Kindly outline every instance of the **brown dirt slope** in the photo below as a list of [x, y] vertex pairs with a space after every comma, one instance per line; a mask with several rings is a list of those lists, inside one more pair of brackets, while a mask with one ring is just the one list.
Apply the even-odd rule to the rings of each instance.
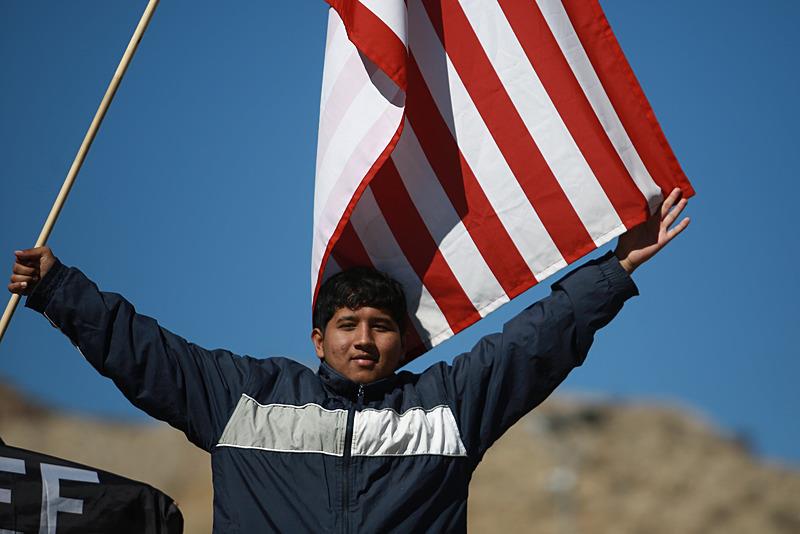
[[[535, 532], [539, 534], [612, 533], [617, 534], [702, 533], [795, 534], [800, 532], [800, 472], [764, 463], [753, 457], [741, 441], [728, 437], [703, 420], [683, 410], [652, 405], [625, 404], [554, 398], [518, 423], [491, 449], [473, 477], [469, 507], [470, 532]], [[210, 532], [212, 496], [208, 455], [192, 446], [180, 433], [162, 424], [126, 424], [52, 412], [0, 383], [0, 435], [8, 444], [66, 458], [150, 483], [175, 499], [184, 513], [187, 534]]]

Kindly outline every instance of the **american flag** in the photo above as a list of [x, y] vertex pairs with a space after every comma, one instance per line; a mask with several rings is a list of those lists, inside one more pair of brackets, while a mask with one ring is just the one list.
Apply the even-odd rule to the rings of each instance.
[[321, 282], [338, 271], [356, 265], [371, 265], [394, 276], [405, 287], [411, 326], [408, 347], [409, 360], [452, 336], [540, 281], [646, 219], [675, 186], [687, 197], [694, 194], [596, 0], [328, 0], [330, 6], [322, 90], [317, 158], [312, 261], [312, 288], [315, 296]]

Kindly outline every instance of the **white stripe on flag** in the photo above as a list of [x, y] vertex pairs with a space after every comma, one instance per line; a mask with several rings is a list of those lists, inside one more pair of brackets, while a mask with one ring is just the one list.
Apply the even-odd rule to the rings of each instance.
[[461, 221], [429, 163], [410, 125], [406, 123], [401, 137], [392, 156], [400, 176], [415, 206], [459, 284], [482, 317], [509, 300]]
[[378, 270], [391, 273], [396, 280], [401, 283], [406, 293], [407, 302], [412, 321], [419, 321], [415, 326], [423, 340], [430, 338], [430, 343], [434, 345], [440, 340], [450, 337], [453, 333], [444, 315], [407, 260], [383, 216], [371, 190], [367, 186], [350, 219], [355, 230], [364, 245], [374, 267]]
[[[330, 145], [340, 127], [345, 122], [344, 127], [348, 128], [345, 118], [348, 112], [353, 108], [353, 104], [369, 82], [369, 78], [349, 75], [353, 71], [363, 70], [363, 64], [358, 54], [352, 54], [341, 74], [334, 82], [329, 94], [328, 105], [321, 109], [320, 116], [320, 123], [318, 139], [317, 158], [318, 164], [322, 164], [327, 153]], [[359, 113], [358, 107], [352, 113]]]
[[323, 74], [320, 103], [320, 109], [323, 110], [326, 106], [330, 93], [334, 83], [339, 77], [346, 63], [353, 55], [357, 56], [359, 54], [353, 45], [349, 42], [344, 25], [335, 10], [329, 9], [328, 30], [323, 70]]
[[330, 40], [330, 45], [326, 50], [323, 93], [321, 106], [314, 205], [314, 231], [312, 253], [312, 293], [315, 289], [325, 250], [332, 235], [361, 181], [389, 143], [402, 119], [403, 108], [392, 101], [396, 96], [387, 87], [399, 92], [395, 85], [386, 83], [387, 76], [361, 56], [353, 43], [348, 39], [341, 20], [335, 10], [330, 9], [329, 30], [335, 33]]
[[446, 55], [420, 0], [409, 0], [410, 41], [411, 49], [439, 110], [458, 143], [464, 157], [509, 235], [537, 279], [542, 279], [567, 265], [512, 172], [468, 93], [451, 61]]
[[536, 0], [541, 12], [582, 89], [625, 167], [643, 196], [650, 200], [649, 204], [651, 211], [660, 204], [663, 199], [660, 187], [655, 183], [640, 157], [620, 120], [583, 47], [560, 0]]
[[597, 246], [602, 245], [599, 240], [612, 230], [621, 226], [622, 222], [570, 133], [528, 58], [496, 0], [461, 0], [461, 4], [468, 19], [502, 84], [547, 164], [583, 224]]
[[[339, 125], [331, 132], [332, 138], [329, 142], [319, 144], [327, 148], [324, 154], [320, 154], [319, 168], [322, 175], [322, 187], [318, 188], [317, 195], [320, 200], [327, 198], [337, 180], [326, 179], [330, 177], [339, 177], [353, 153], [367, 148], [366, 152], [371, 153], [378, 148], [378, 152], [366, 166], [365, 171], [359, 176], [364, 176], [391, 137], [384, 139], [376, 139], [367, 136], [373, 126], [385, 116], [387, 109], [397, 111], [390, 114], [396, 117], [395, 126], [399, 121], [403, 111], [392, 107], [366, 75], [360, 65], [351, 72], [360, 72], [361, 78], [357, 84], [362, 88], [352, 101], [335, 102], [339, 105], [347, 106], [347, 110], [341, 118]], [[385, 76], [380, 70], [376, 76]], [[348, 95], [341, 95], [343, 99], [347, 99]], [[328, 105], [334, 105], [333, 100]]]
[[[312, 261], [313, 273], [317, 273], [320, 269], [323, 253], [345, 209], [354, 195], [361, 181], [352, 180], [355, 176], [363, 178], [383, 150], [388, 144], [402, 117], [402, 109], [388, 104], [381, 116], [376, 119], [350, 153], [343, 154], [350, 157], [336, 176], [331, 175], [328, 168], [323, 168], [319, 173], [317, 179], [317, 193], [315, 197], [314, 226], [314, 246], [312, 252]], [[323, 197], [318, 193], [322, 188], [320, 184], [322, 180], [326, 180], [331, 184], [327, 189], [327, 197]]]

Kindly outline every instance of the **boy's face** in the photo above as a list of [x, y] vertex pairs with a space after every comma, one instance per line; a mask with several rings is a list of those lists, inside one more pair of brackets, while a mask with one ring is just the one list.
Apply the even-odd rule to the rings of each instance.
[[380, 309], [369, 307], [364, 307], [354, 310], [342, 307], [338, 309], [325, 327], [324, 332], [318, 328], [314, 328], [311, 335], [317, 356], [326, 362], [338, 372], [354, 382], [365, 384], [390, 376], [398, 367], [405, 354], [404, 339], [397, 324], [388, 313]]

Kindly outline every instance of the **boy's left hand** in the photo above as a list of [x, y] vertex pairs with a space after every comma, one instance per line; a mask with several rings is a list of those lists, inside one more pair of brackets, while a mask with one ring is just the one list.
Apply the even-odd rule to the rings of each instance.
[[687, 216], [671, 229], [670, 227], [680, 214], [687, 204], [688, 200], [681, 197], [681, 190], [676, 187], [663, 202], [660, 208], [645, 222], [629, 230], [619, 237], [615, 253], [623, 268], [630, 274], [643, 263], [651, 258], [689, 225], [690, 220]]

